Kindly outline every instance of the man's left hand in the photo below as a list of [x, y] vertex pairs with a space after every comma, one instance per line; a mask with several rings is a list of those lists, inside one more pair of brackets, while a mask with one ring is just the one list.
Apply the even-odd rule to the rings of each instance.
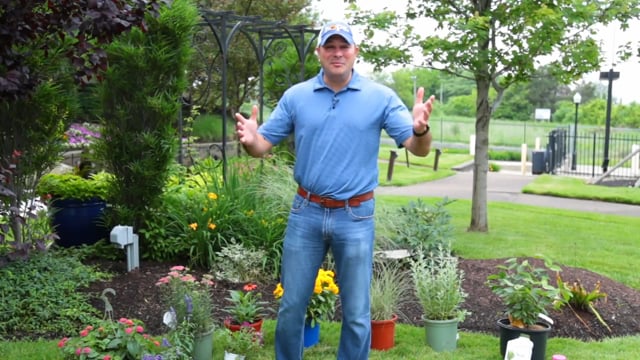
[[424, 89], [425, 88], [421, 87], [417, 90], [415, 102], [412, 113], [414, 122], [413, 121], [413, 126], [414, 132], [419, 134], [424, 133], [427, 129], [428, 124], [430, 115], [433, 108], [433, 103], [435, 100], [435, 95], [430, 96], [427, 100], [423, 102], [424, 94]]

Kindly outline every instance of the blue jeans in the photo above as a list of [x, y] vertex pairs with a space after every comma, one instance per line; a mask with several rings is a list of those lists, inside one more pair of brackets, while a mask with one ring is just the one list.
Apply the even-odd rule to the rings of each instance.
[[370, 301], [369, 296], [372, 266], [373, 247], [375, 226], [374, 221], [375, 199], [362, 202], [360, 206], [331, 209], [325, 208], [296, 194], [289, 217], [284, 241], [281, 277], [284, 293], [279, 306], [275, 340], [276, 360], [302, 360], [303, 348], [303, 331], [307, 304], [313, 292], [316, 275], [330, 247], [336, 264], [336, 278], [340, 291], [340, 301], [342, 313], [342, 327], [337, 359], [342, 360], [367, 360], [370, 348]]

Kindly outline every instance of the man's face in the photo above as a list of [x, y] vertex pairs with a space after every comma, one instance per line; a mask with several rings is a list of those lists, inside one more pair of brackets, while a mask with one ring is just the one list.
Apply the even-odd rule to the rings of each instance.
[[342, 37], [338, 35], [334, 35], [327, 40], [324, 45], [317, 48], [317, 52], [321, 65], [327, 76], [346, 76], [350, 75], [353, 66], [358, 54], [358, 49], [355, 45], [351, 45]]

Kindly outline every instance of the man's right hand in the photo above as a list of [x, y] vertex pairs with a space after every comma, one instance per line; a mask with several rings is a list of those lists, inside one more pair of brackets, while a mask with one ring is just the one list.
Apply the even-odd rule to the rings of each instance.
[[268, 153], [272, 149], [272, 144], [259, 134], [257, 130], [258, 129], [257, 118], [258, 108], [256, 104], [252, 108], [251, 116], [247, 119], [239, 113], [235, 113], [236, 121], [236, 131], [239, 140], [249, 155], [256, 157], [261, 157]]
[[253, 105], [251, 115], [249, 119], [247, 119], [239, 113], [235, 113], [236, 121], [236, 132], [238, 136], [240, 143], [246, 146], [251, 147], [257, 140], [257, 115], [258, 109], [256, 105]]

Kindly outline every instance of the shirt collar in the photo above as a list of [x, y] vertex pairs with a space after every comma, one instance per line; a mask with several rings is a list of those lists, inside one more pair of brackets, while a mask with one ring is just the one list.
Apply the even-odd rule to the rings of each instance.
[[[360, 90], [362, 89], [362, 79], [358, 72], [352, 69], [352, 76], [350, 80], [345, 89]], [[316, 77], [314, 85], [314, 91], [326, 88], [327, 89], [332, 89], [327, 86], [323, 79], [324, 71], [325, 70], [321, 70]]]

